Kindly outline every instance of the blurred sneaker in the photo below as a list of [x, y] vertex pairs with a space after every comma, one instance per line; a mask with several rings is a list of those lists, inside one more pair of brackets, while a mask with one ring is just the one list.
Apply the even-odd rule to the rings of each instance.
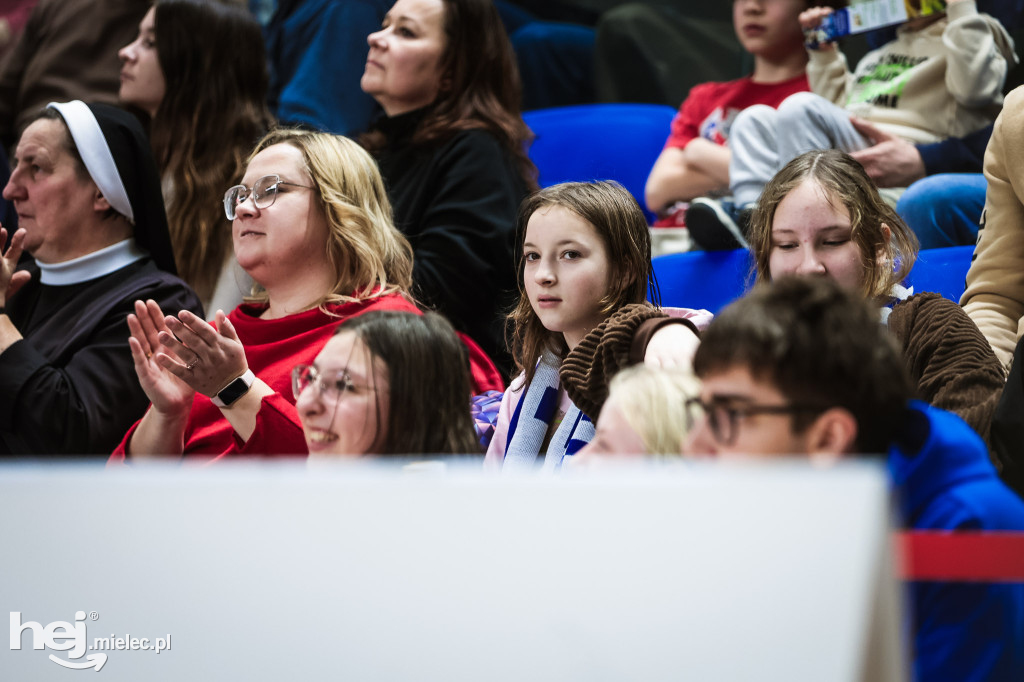
[[739, 210], [730, 199], [715, 199], [703, 197], [693, 200], [684, 218], [692, 240], [701, 249], [710, 251], [729, 250], [740, 248], [750, 248], [745, 235], [752, 209]]

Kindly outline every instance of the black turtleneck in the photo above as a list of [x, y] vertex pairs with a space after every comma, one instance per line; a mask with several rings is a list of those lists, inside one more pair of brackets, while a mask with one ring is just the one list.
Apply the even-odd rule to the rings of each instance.
[[393, 205], [397, 227], [408, 237], [414, 250], [414, 292], [419, 300], [445, 314], [456, 328], [474, 338], [506, 373], [511, 360], [503, 342], [504, 317], [515, 300], [515, 223], [519, 203], [528, 193], [511, 157], [487, 130], [458, 131], [442, 142], [414, 146], [411, 139], [426, 110], [420, 110], [377, 121], [376, 129], [384, 133], [388, 142], [376, 155]]

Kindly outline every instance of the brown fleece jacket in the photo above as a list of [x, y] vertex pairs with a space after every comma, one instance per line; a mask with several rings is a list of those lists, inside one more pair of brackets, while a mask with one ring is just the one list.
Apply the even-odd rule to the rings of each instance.
[[560, 380], [572, 402], [592, 421], [596, 422], [608, 394], [608, 387], [613, 375], [626, 367], [643, 362], [646, 346], [655, 332], [666, 324], [681, 323], [690, 327], [695, 333], [700, 334], [694, 324], [686, 319], [670, 317], [654, 306], [645, 303], [626, 305], [614, 313], [582, 339], [578, 345], [563, 359], [559, 372]]
[[994, 410], [1004, 387], [1004, 375], [1002, 367], [984, 336], [960, 306], [936, 293], [919, 293], [895, 305], [888, 321], [888, 327], [901, 344], [907, 368], [917, 387], [918, 397], [932, 405], [955, 413], [965, 420], [987, 443]]

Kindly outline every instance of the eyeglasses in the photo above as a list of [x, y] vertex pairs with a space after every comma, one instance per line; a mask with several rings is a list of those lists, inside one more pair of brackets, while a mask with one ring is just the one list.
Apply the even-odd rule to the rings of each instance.
[[295, 367], [292, 372], [292, 390], [296, 401], [306, 389], [312, 387], [320, 398], [329, 402], [336, 402], [344, 393], [353, 392], [358, 388], [352, 381], [347, 371], [341, 370], [325, 375], [320, 372], [315, 366], [300, 364]]
[[686, 401], [686, 409], [691, 423], [696, 423], [695, 413], [698, 409], [704, 413], [713, 438], [721, 445], [729, 446], [734, 444], [738, 436], [739, 424], [741, 419], [757, 415], [776, 415], [817, 414], [825, 411], [828, 407], [793, 404], [785, 405], [765, 405], [747, 404], [737, 405], [712, 399], [708, 403], [697, 396]]
[[257, 209], [265, 209], [274, 204], [278, 193], [278, 187], [282, 185], [310, 189], [314, 187], [283, 181], [278, 174], [273, 174], [262, 177], [255, 181], [251, 189], [242, 184], [231, 187], [224, 194], [223, 203], [226, 216], [231, 222], [237, 218], [236, 207], [244, 202], [251, 196]]

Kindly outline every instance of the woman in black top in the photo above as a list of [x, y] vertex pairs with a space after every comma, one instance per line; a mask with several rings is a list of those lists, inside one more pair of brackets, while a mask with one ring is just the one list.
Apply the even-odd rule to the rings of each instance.
[[518, 204], [536, 185], [536, 170], [524, 151], [531, 134], [520, 116], [520, 84], [512, 49], [491, 0], [398, 0], [386, 16], [381, 29], [368, 37], [369, 53], [360, 86], [377, 100], [386, 113], [361, 140], [379, 162], [395, 212], [396, 225], [407, 235], [414, 249], [414, 292], [420, 300], [445, 314], [457, 328], [471, 336], [506, 370], [510, 362], [503, 338], [503, 318], [515, 295], [514, 232]]

